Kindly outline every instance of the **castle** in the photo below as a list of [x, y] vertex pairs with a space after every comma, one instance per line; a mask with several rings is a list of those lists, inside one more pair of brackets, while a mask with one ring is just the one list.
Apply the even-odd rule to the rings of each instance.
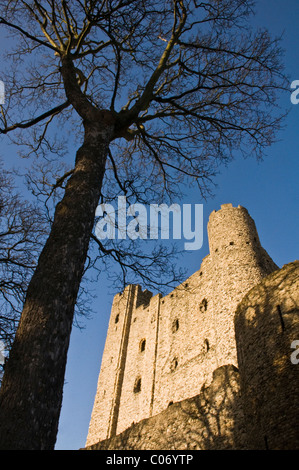
[[299, 448], [298, 422], [299, 396], [299, 366], [290, 361], [292, 341], [299, 340], [299, 262], [290, 263], [280, 270], [260, 244], [254, 221], [244, 207], [225, 204], [217, 211], [211, 213], [208, 224], [209, 254], [203, 259], [200, 269], [166, 296], [155, 295], [137, 285], [129, 285], [114, 298], [95, 399], [86, 445], [87, 449], [200, 449]]

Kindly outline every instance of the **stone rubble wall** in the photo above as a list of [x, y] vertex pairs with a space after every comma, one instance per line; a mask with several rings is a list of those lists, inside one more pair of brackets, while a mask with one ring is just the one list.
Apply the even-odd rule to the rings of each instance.
[[173, 404], [157, 415], [134, 424], [118, 435], [86, 447], [85, 450], [231, 450], [235, 449], [246, 450], [247, 446], [243, 412], [241, 405], [238, 369], [231, 365], [221, 367], [214, 371], [212, 383], [208, 386], [204, 385], [199, 395]]

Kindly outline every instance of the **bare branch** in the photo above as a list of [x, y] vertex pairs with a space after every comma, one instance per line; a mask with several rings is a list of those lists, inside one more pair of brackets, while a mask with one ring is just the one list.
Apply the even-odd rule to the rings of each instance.
[[47, 118], [58, 114], [63, 110], [70, 106], [70, 102], [68, 100], [63, 103], [62, 104], [57, 106], [37, 117], [28, 121], [24, 122], [16, 123], [11, 126], [0, 129], [0, 134], [7, 134], [7, 133], [16, 129], [19, 128], [25, 129], [31, 127]]
[[21, 27], [6, 20], [2, 17], [0, 17], [0, 24], [3, 24], [12, 28], [16, 30], [29, 39], [54, 51], [58, 53], [59, 49], [53, 45], [41, 40], [36, 36], [34, 36], [27, 32], [22, 28]]

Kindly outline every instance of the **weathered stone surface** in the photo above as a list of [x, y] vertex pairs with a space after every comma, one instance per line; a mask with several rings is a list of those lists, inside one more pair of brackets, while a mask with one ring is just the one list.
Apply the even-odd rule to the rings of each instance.
[[[293, 264], [280, 270], [261, 246], [254, 222], [245, 208], [226, 204], [210, 215], [208, 226], [210, 254], [203, 259], [200, 269], [168, 295], [154, 295], [138, 286], [130, 285], [114, 299], [86, 446], [90, 448], [128, 449], [176, 449], [245, 448], [245, 437], [248, 433], [251, 448], [291, 448], [297, 444], [298, 433], [294, 421], [286, 419], [291, 412], [298, 418], [298, 367], [290, 363], [291, 341], [299, 340], [298, 323], [298, 263]], [[246, 433], [244, 429], [238, 392], [231, 385], [232, 375], [226, 383], [223, 376], [232, 366], [239, 367], [246, 415]]]
[[256, 449], [299, 449], [299, 364], [291, 362], [292, 343], [299, 340], [299, 260], [287, 265], [267, 277], [247, 294], [237, 308], [235, 321], [236, 327], [236, 338], [245, 414], [247, 419], [247, 427], [250, 446]]
[[220, 367], [214, 371], [212, 383], [208, 386], [203, 386], [200, 394], [192, 398], [170, 405], [166, 410], [155, 416], [141, 421], [133, 425], [118, 435], [85, 448], [89, 450], [195, 450], [246, 449], [246, 438], [243, 413], [240, 399], [239, 376], [238, 370], [232, 365]]

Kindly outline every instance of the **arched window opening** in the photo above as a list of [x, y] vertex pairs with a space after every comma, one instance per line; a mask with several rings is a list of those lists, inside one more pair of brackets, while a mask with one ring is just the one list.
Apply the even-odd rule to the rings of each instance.
[[119, 314], [117, 314], [115, 318], [115, 324], [119, 322]]
[[204, 342], [205, 347], [205, 351], [208, 352], [210, 348], [209, 342], [206, 338]]
[[146, 339], [142, 339], [140, 342], [139, 346], [139, 350], [140, 352], [144, 352], [145, 350], [146, 343]]

